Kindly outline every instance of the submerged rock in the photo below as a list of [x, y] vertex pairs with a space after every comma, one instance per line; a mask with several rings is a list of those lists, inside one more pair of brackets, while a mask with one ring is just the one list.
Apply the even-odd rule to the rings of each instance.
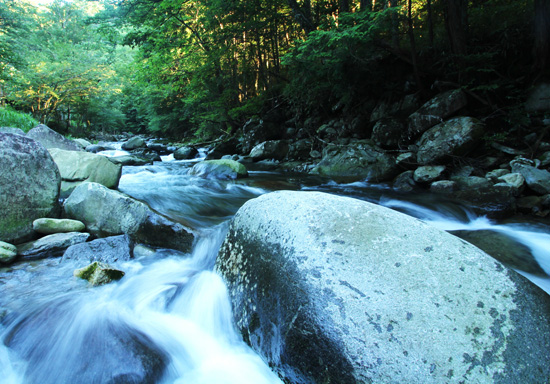
[[90, 235], [89, 233], [70, 232], [68, 233], [59, 233], [46, 236], [34, 241], [21, 244], [17, 246], [18, 254], [23, 257], [30, 259], [61, 256], [65, 250], [72, 245], [87, 241]]
[[150, 209], [147, 205], [120, 192], [111, 190], [98, 183], [86, 183], [78, 186], [65, 202], [64, 207], [68, 217], [81, 221], [85, 224], [88, 231], [98, 237], [106, 237], [127, 234], [136, 242], [142, 242], [150, 245], [170, 248], [186, 252], [190, 251], [194, 236], [189, 229], [178, 223], [174, 222]]
[[12, 262], [17, 256], [17, 250], [16, 246], [13, 245], [5, 242], [0, 241], [0, 264], [7, 264]]
[[189, 174], [205, 178], [224, 179], [235, 179], [248, 177], [248, 172], [245, 166], [237, 161], [226, 159], [220, 159], [218, 160], [205, 160], [196, 164], [189, 170]]
[[62, 180], [61, 189], [61, 197], [68, 197], [75, 187], [85, 182], [94, 182], [99, 183], [109, 188], [117, 188], [121, 175], [121, 166], [111, 162], [107, 157], [86, 152], [82, 152], [68, 151], [54, 148], [49, 150], [60, 171]]
[[235, 215], [218, 256], [216, 268], [226, 280], [233, 305], [236, 324], [245, 339], [288, 383], [442, 383], [463, 381], [481, 383], [545, 382], [550, 373], [550, 297], [515, 272], [508, 269], [482, 251], [458, 238], [398, 212], [359, 200], [314, 192], [274, 192], [249, 201]]
[[87, 266], [80, 269], [75, 270], [73, 274], [77, 277], [81, 278], [90, 282], [93, 286], [97, 286], [107, 284], [113, 281], [120, 280], [125, 274], [123, 271], [116, 269], [108, 264], [95, 261], [91, 264]]
[[32, 224], [35, 219], [45, 217], [57, 217], [59, 210], [58, 202], [61, 179], [58, 168], [48, 151], [38, 142], [24, 136], [6, 133], [0, 133], [0, 210], [1, 214], [0, 221], [0, 240], [15, 244], [31, 239], [34, 234]]
[[81, 232], [85, 230], [85, 224], [77, 220], [65, 219], [41, 218], [33, 221], [33, 230], [38, 233], [47, 235], [52, 234], [58, 233], [77, 232]]

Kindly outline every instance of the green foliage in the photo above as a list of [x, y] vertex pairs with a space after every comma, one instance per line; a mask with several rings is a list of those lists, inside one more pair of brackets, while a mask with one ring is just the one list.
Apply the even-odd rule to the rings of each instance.
[[19, 128], [26, 132], [35, 127], [40, 123], [29, 114], [19, 112], [10, 107], [0, 107], [0, 126], [4, 127], [8, 127]]

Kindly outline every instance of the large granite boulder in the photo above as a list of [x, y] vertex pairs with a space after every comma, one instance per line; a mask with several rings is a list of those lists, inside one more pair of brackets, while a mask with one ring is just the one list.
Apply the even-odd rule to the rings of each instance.
[[313, 169], [311, 173], [333, 178], [355, 181], [366, 179], [376, 181], [383, 181], [390, 180], [398, 174], [398, 170], [394, 157], [386, 153], [381, 149], [366, 143], [358, 143], [345, 146], [333, 145], [328, 145], [323, 151], [322, 159], [317, 166]]
[[431, 127], [442, 122], [447, 118], [466, 106], [467, 100], [465, 93], [461, 90], [452, 90], [441, 93], [427, 102], [418, 110], [409, 116], [409, 136], [414, 137], [424, 132]]
[[60, 193], [61, 197], [67, 197], [79, 185], [84, 182], [94, 182], [99, 183], [109, 188], [116, 189], [120, 180], [122, 167], [120, 164], [115, 164], [106, 157], [87, 152], [82, 152], [68, 151], [54, 148], [49, 151], [58, 167], [62, 178], [61, 189]]
[[120, 192], [111, 190], [98, 183], [85, 183], [78, 186], [64, 203], [65, 212], [69, 218], [82, 221], [89, 232], [98, 237], [106, 237], [127, 234], [135, 241], [159, 247], [170, 248], [187, 252], [191, 249], [194, 237], [190, 230], [178, 223], [174, 222], [150, 209], [147, 205]]
[[47, 150], [38, 142], [27, 137], [19, 135], [0, 132], [0, 240], [12, 243], [16, 243], [28, 240], [34, 235], [32, 224], [35, 219], [43, 217], [56, 216], [59, 212], [59, 206], [58, 202], [61, 179], [58, 168]]
[[46, 149], [56, 148], [71, 151], [83, 151], [82, 147], [78, 144], [72, 140], [66, 138], [62, 135], [51, 129], [43, 124], [41, 124], [36, 127], [30, 130], [29, 131], [26, 136], [30, 138], [40, 142]]
[[550, 374], [550, 297], [525, 279], [475, 247], [458, 238], [398, 212], [359, 200], [315, 192], [274, 192], [249, 201], [235, 214], [215, 265], [227, 283], [234, 310], [235, 321], [246, 342], [264, 358], [288, 383], [543, 383]]
[[463, 156], [467, 154], [478, 145], [484, 130], [482, 123], [476, 119], [469, 117], [457, 117], [433, 127], [424, 133], [417, 144], [418, 146], [417, 159], [418, 163], [424, 165], [446, 161], [453, 156]]
[[207, 160], [197, 163], [189, 170], [189, 174], [204, 178], [219, 179], [235, 179], [248, 177], [248, 171], [244, 165], [234, 160], [228, 159], [218, 159], [216, 160]]

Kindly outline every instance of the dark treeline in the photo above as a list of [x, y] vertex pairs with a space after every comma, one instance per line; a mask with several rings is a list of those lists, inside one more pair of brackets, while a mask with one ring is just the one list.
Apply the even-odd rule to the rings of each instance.
[[276, 110], [297, 121], [329, 119], [337, 115], [347, 119], [369, 114], [380, 100], [392, 102], [412, 93], [427, 98], [442, 89], [463, 88], [478, 104], [473, 106], [488, 124], [521, 124], [523, 117], [519, 111], [529, 87], [548, 78], [550, 47], [550, 7], [545, 0], [361, 0], [196, 0], [57, 1], [46, 7], [35, 8], [21, 0], [9, 0], [0, 4], [0, 102], [31, 113], [38, 119], [61, 131], [77, 134], [92, 130], [148, 132], [182, 138], [213, 138], [233, 133], [254, 115], [265, 116]]

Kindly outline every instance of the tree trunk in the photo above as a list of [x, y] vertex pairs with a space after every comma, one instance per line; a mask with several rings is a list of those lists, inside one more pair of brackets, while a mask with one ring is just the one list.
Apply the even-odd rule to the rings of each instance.
[[468, 4], [467, 0], [446, 0], [446, 24], [452, 52], [457, 55], [465, 55], [467, 51], [468, 20], [467, 11]]
[[[399, 18], [397, 12], [392, 12], [391, 16], [392, 32], [392, 42], [394, 47], [398, 47], [400, 46], [399, 25]], [[398, 0], [389, 0], [389, 6], [392, 8], [396, 8], [398, 5]]]
[[288, 3], [294, 14], [295, 18], [302, 28], [307, 35], [316, 28], [315, 27], [312, 21], [311, 14], [311, 0], [305, 0], [302, 6], [298, 5], [297, 0], [287, 0]]
[[423, 87], [420, 76], [418, 65], [418, 57], [416, 49], [416, 45], [414, 33], [412, 14], [412, 0], [408, 0], [408, 32], [411, 49], [411, 58], [413, 65], [414, 74], [418, 89], [423, 93]]
[[432, 8], [432, 2], [431, 0], [427, 0], [427, 11], [428, 15], [429, 41], [429, 46], [433, 48], [434, 40], [433, 19]]
[[539, 75], [544, 71], [548, 69], [550, 54], [550, 0], [535, 0], [534, 31], [534, 68], [535, 76]]

